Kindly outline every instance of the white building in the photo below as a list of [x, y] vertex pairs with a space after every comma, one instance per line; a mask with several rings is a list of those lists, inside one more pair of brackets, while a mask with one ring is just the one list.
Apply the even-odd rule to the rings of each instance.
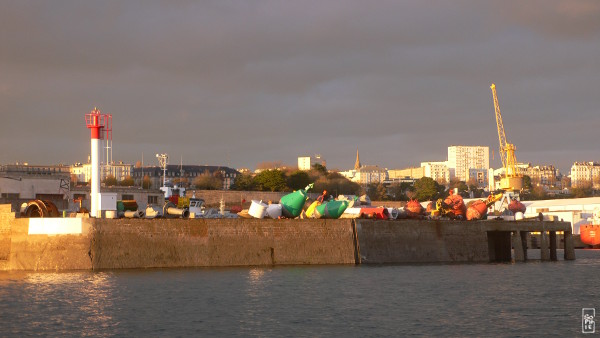
[[326, 161], [319, 154], [315, 154], [317, 155], [311, 156], [298, 157], [298, 169], [307, 171], [312, 169], [313, 164], [319, 164], [325, 167], [326, 165]]
[[448, 149], [448, 158], [447, 165], [450, 178], [456, 177], [461, 181], [469, 181], [469, 169], [489, 169], [489, 147], [485, 146], [450, 146]]
[[600, 184], [600, 164], [595, 162], [575, 162], [571, 168], [571, 186], [575, 188], [588, 184], [592, 184], [596, 189]]
[[11, 203], [13, 206], [13, 210], [19, 210], [20, 204], [29, 200], [35, 199], [50, 200], [59, 208], [65, 209], [70, 188], [69, 177], [69, 166], [57, 165], [48, 165], [44, 166], [40, 165], [15, 164], [13, 165], [4, 165], [0, 166], [0, 203]]
[[353, 169], [350, 170], [337, 172], [339, 173], [339, 174], [353, 182], [357, 182], [358, 181], [357, 170]]
[[[145, 210], [148, 205], [163, 206], [165, 199], [163, 191], [156, 189], [143, 189], [132, 187], [102, 187], [102, 193], [112, 193], [116, 195], [116, 200], [135, 200], [138, 206], [138, 210]], [[73, 187], [70, 192], [70, 197], [68, 201], [68, 210], [78, 210], [80, 206], [90, 210], [91, 206], [90, 191], [89, 185], [84, 187]]]
[[549, 200], [527, 201], [521, 201], [526, 207], [525, 217], [536, 217], [540, 212], [544, 215], [545, 219], [549, 216], [554, 216], [560, 220], [571, 223], [573, 234], [579, 234], [581, 225], [592, 223], [593, 213], [595, 209], [600, 208], [600, 197], [591, 197], [587, 198], [561, 199]]
[[[124, 164], [121, 162], [108, 165], [102, 165], [101, 174], [101, 181], [105, 180], [107, 176], [111, 176], [115, 177], [117, 181], [121, 181], [127, 177], [131, 177], [133, 170], [133, 165], [128, 164]], [[91, 178], [92, 169], [90, 163], [82, 164], [79, 163], [71, 166], [71, 174], [75, 176], [78, 182], [89, 182]]]
[[429, 177], [438, 182], [442, 182], [444, 183], [449, 182], [450, 178], [450, 173], [447, 164], [447, 160], [442, 162], [421, 162], [421, 166], [423, 169], [423, 177]]
[[338, 173], [351, 181], [357, 183], [366, 185], [374, 183], [383, 183], [389, 179], [388, 173], [385, 168], [381, 168], [375, 165], [367, 165], [359, 168], [341, 172]]

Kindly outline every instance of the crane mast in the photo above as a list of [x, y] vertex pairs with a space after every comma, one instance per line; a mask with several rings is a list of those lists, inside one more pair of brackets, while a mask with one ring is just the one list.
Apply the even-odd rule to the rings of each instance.
[[496, 120], [498, 130], [499, 144], [499, 151], [502, 163], [505, 170], [505, 176], [501, 179], [500, 188], [504, 190], [521, 190], [523, 186], [523, 176], [517, 172], [517, 163], [515, 153], [516, 147], [507, 141], [497, 96], [495, 84], [492, 83], [491, 87]]

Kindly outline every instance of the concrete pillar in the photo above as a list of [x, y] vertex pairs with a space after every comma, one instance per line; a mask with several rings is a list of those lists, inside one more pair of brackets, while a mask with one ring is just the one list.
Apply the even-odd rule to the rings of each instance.
[[521, 231], [520, 234], [523, 250], [523, 257], [525, 262], [527, 259], [527, 248], [528, 250], [527, 240], [528, 232], [526, 231]]
[[564, 259], [567, 260], [575, 260], [575, 253], [574, 248], [573, 237], [571, 232], [566, 232], [565, 230], [564, 237]]
[[492, 262], [496, 261], [496, 255], [495, 244], [496, 246], [495, 239], [495, 232], [488, 231], [487, 233], [488, 243], [488, 249], [489, 261]]
[[542, 230], [541, 232], [540, 239], [541, 261], [546, 261], [550, 259], [549, 250], [548, 236], [546, 232], [547, 231]]
[[549, 232], [550, 244], [550, 260], [555, 261], [557, 261], [557, 240], [556, 231], [551, 231]]
[[490, 261], [494, 262], [510, 262], [512, 257], [511, 256], [511, 231], [487, 231], [488, 241], [488, 250]]
[[512, 232], [511, 242], [514, 252], [514, 261], [517, 262], [521, 262], [525, 261], [522, 242], [520, 234], [520, 231], [516, 231]]

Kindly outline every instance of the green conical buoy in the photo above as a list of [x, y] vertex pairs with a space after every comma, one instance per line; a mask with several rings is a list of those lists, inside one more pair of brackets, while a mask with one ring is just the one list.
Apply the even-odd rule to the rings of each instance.
[[336, 219], [340, 217], [344, 212], [349, 205], [349, 201], [342, 201], [335, 200], [325, 203], [321, 204], [315, 208], [315, 214], [316, 218], [325, 218]]
[[295, 218], [299, 216], [302, 210], [307, 199], [307, 191], [313, 187], [313, 182], [304, 188], [286, 195], [281, 198], [280, 203], [282, 206], [282, 213], [284, 217], [291, 218]]

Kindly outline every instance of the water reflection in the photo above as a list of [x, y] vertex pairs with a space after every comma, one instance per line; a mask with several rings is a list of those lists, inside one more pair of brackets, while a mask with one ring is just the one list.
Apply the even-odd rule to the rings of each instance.
[[[76, 272], [69, 273], [29, 273], [21, 275], [14, 275], [9, 279], [4, 278], [0, 281], [3, 291], [0, 295], [0, 312], [8, 314], [9, 319], [14, 318], [14, 322], [29, 323], [25, 325], [12, 327], [8, 326], [10, 333], [17, 335], [27, 335], [43, 333], [50, 333], [58, 335], [68, 334], [101, 336], [107, 334], [106, 329], [119, 324], [113, 318], [114, 301], [119, 298], [115, 293], [114, 280], [110, 273]], [[21, 304], [16, 310], [10, 311], [13, 303]]]
[[265, 273], [264, 269], [254, 268], [249, 270], [249, 279], [252, 284], [260, 283], [262, 277]]
[[259, 268], [253, 268], [248, 271], [247, 282], [246, 295], [250, 298], [248, 299], [253, 299], [261, 296], [264, 291], [265, 283], [265, 269]]
[[549, 263], [440, 265], [328, 266], [277, 267], [273, 268], [177, 269], [60, 273], [0, 273], [0, 320], [2, 336], [50, 335], [55, 336], [113, 335], [122, 336], [320, 336], [486, 336], [501, 335], [518, 336], [575, 335], [581, 331], [581, 307], [595, 307], [594, 301], [600, 299], [600, 292], [590, 286], [600, 267], [600, 251], [577, 252], [577, 261], [561, 261]]

